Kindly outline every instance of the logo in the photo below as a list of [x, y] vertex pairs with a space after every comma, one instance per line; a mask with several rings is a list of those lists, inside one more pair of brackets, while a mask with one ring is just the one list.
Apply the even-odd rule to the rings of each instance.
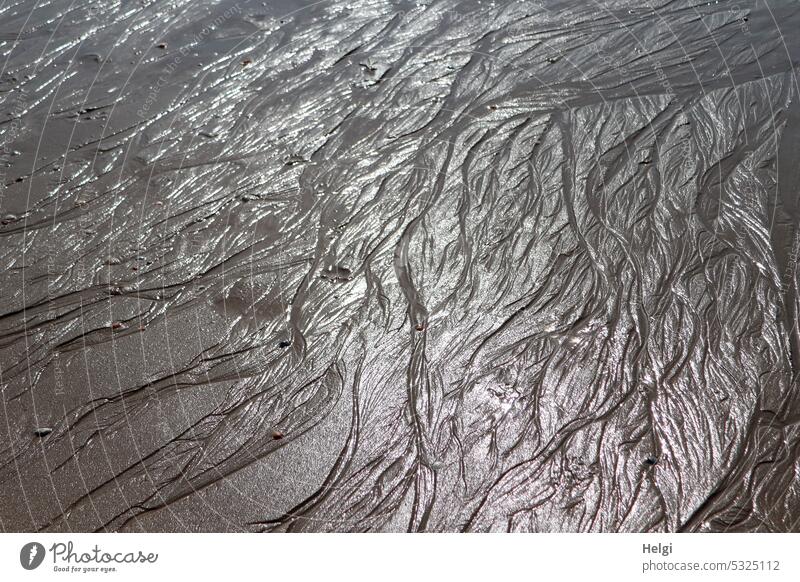
[[32, 570], [41, 565], [45, 557], [45, 549], [42, 544], [35, 542], [30, 542], [23, 546], [20, 553], [20, 562], [23, 568], [27, 570]]

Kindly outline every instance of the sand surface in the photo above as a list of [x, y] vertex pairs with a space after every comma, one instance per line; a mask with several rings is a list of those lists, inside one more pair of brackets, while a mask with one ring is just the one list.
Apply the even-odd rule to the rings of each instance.
[[463, 1], [22, 0], [0, 4], [0, 530], [26, 531], [800, 531], [800, 340], [797, 259], [800, 252], [800, 93], [794, 64], [800, 57], [800, 5], [793, 1]]

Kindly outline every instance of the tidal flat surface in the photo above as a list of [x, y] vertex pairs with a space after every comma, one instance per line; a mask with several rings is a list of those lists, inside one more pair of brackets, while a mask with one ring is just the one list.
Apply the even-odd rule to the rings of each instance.
[[0, 6], [0, 530], [21, 531], [796, 531], [800, 529], [800, 339], [797, 259], [800, 252], [800, 93], [795, 64], [800, 56], [800, 4], [787, 0], [685, 1], [558, 0], [474, 1], [16, 0]]

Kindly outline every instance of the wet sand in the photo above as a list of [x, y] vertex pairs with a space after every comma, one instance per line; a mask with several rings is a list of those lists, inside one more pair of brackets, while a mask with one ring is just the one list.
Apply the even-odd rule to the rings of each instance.
[[793, 2], [454, 1], [254, 2], [223, 0], [41, 2], [0, 3], [0, 529], [10, 531], [800, 531], [800, 339], [797, 261], [800, 250], [800, 92], [794, 64], [800, 56], [800, 6]]

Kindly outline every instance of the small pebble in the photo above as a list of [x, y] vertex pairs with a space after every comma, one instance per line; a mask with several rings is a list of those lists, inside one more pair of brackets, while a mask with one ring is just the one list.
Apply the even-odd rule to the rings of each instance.
[[167, 44], [162, 42], [157, 45], [157, 48], [162, 49], [166, 49], [167, 45]]
[[656, 464], [658, 460], [652, 457], [648, 457], [645, 461], [645, 464], [652, 466]]
[[53, 429], [49, 427], [40, 427], [33, 430], [34, 434], [34, 435], [39, 437], [43, 437], [48, 435], [53, 432]]
[[421, 332], [425, 330], [425, 326], [424, 323], [420, 323], [415, 326], [416, 331]]
[[278, 343], [278, 347], [282, 348], [286, 348], [290, 346], [291, 344], [291, 342], [287, 340], [283, 340]]
[[284, 438], [284, 434], [278, 430], [274, 430], [272, 433], [272, 438], [275, 440], [280, 440]]

